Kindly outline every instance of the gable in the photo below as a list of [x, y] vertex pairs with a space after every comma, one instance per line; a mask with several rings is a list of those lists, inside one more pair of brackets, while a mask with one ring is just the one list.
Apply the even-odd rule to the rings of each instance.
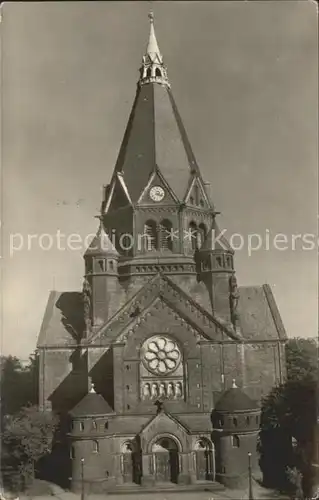
[[113, 210], [130, 205], [131, 203], [130, 197], [125, 184], [123, 177], [120, 173], [117, 173], [110, 191], [110, 195], [105, 210], [106, 214], [110, 209]]
[[[147, 328], [151, 331], [156, 328], [157, 332], [165, 330], [169, 333], [173, 320], [177, 335], [180, 328], [188, 333], [188, 339], [195, 343], [199, 341], [207, 341], [220, 342], [225, 340], [234, 342], [237, 338], [236, 333], [228, 328], [206, 311], [194, 301], [174, 283], [165, 276], [157, 275], [147, 282], [118, 312], [89, 339], [89, 343], [94, 349], [95, 354], [91, 357], [90, 365], [93, 366], [112, 345], [118, 343], [126, 343], [130, 336], [138, 334], [142, 335], [148, 320]], [[163, 311], [170, 316], [163, 325]]]
[[[150, 177], [150, 178], [138, 201], [138, 204], [143, 205], [152, 205], [156, 206], [177, 204], [178, 200], [175, 195], [171, 188], [163, 176], [158, 167], [156, 169]], [[156, 187], [160, 187], [164, 193], [164, 198], [160, 201], [154, 201], [151, 196], [151, 190]]]
[[211, 208], [210, 203], [201, 179], [198, 177], [194, 177], [191, 183], [187, 193], [185, 197], [185, 203], [192, 206], [197, 207], [201, 209], [207, 209]]
[[184, 425], [176, 418], [169, 414], [164, 411], [160, 411], [155, 417], [151, 418], [149, 422], [144, 426], [139, 435], [141, 440], [142, 447], [145, 449], [145, 445], [151, 447], [154, 442], [157, 438], [163, 434], [167, 435], [171, 434], [178, 439], [179, 442], [182, 443], [186, 440], [189, 433], [189, 429]]
[[229, 329], [200, 306], [194, 301], [174, 283], [167, 278], [161, 275], [157, 275], [150, 280], [135, 296], [131, 298], [121, 310], [95, 334], [90, 343], [93, 344], [103, 342], [107, 346], [116, 341], [122, 341], [127, 339], [127, 333], [130, 329], [134, 329], [143, 321], [145, 321], [145, 315], [150, 317], [151, 313], [150, 307], [160, 303], [168, 310], [172, 312], [178, 321], [183, 321], [188, 329], [193, 329], [204, 339], [209, 339], [217, 341], [221, 341], [226, 336], [227, 340], [236, 340], [236, 333]]

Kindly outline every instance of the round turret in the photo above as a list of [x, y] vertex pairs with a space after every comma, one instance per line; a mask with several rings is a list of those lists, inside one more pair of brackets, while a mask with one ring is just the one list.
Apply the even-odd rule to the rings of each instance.
[[260, 408], [257, 403], [250, 398], [243, 390], [237, 387], [234, 379], [232, 388], [225, 391], [218, 401], [212, 414], [213, 432], [213, 437], [216, 449], [216, 479], [228, 487], [235, 488], [246, 485], [248, 478], [248, 453], [251, 453], [251, 459], [252, 471], [258, 472], [257, 440], [260, 423]]
[[71, 430], [69, 434], [70, 444], [70, 457], [72, 461], [72, 491], [79, 491], [81, 487], [81, 477], [84, 472], [86, 483], [95, 482], [100, 479], [105, 481], [111, 474], [109, 471], [105, 472], [105, 455], [107, 456], [110, 450], [108, 450], [109, 440], [107, 439], [109, 432], [109, 418], [114, 412], [106, 401], [102, 395], [96, 393], [92, 385], [90, 392], [70, 411], [71, 423]]

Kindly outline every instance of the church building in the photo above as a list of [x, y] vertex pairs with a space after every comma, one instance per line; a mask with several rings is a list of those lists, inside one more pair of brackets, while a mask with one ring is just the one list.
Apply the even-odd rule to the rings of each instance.
[[[50, 292], [37, 346], [40, 354], [39, 402], [43, 411], [53, 410], [68, 422], [64, 436], [72, 490], [79, 491], [83, 480], [89, 491], [98, 492], [127, 488], [152, 488], [158, 485], [190, 485], [194, 488], [219, 482], [231, 487], [237, 486], [243, 476], [247, 479], [247, 454], [252, 453], [252, 468], [258, 469], [256, 446], [260, 415], [260, 399], [285, 378], [285, 330], [269, 285], [237, 286], [234, 252], [218, 227], [218, 212], [215, 208], [209, 182], [203, 178], [171, 89], [167, 71], [155, 36], [153, 15], [150, 15], [150, 36], [140, 71], [135, 98], [111, 179], [104, 190], [97, 233], [84, 255], [84, 278], [83, 291]], [[56, 466], [66, 470], [65, 462], [59, 460]]]

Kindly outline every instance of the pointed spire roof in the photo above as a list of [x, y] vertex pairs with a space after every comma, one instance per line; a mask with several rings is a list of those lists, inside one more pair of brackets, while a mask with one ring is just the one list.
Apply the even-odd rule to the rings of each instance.
[[150, 24], [150, 30], [149, 39], [145, 55], [143, 57], [142, 67], [140, 71], [141, 75], [140, 77], [139, 84], [142, 85], [149, 83], [156, 83], [165, 86], [170, 87], [167, 76], [167, 72], [165, 67], [163, 63], [163, 59], [158, 45], [155, 33], [154, 22], [154, 16], [152, 12], [149, 14]]
[[115, 257], [119, 255], [117, 251], [106, 232], [105, 232], [102, 220], [101, 218], [99, 228], [95, 237], [94, 237], [85, 253], [85, 256], [92, 255], [111, 255]]
[[155, 61], [156, 59], [160, 62], [162, 62], [162, 58], [158, 45], [155, 33], [154, 22], [154, 16], [153, 12], [149, 12], [150, 26], [150, 32], [148, 44], [146, 52], [146, 56], [147, 55], [150, 57], [151, 61]]
[[[154, 172], [158, 171], [169, 187], [172, 195], [179, 203], [183, 203], [187, 194], [191, 180], [196, 176], [201, 179], [201, 174], [183, 123], [169, 85], [165, 67], [162, 61], [155, 34], [153, 18], [151, 18], [150, 35], [146, 54], [144, 55], [140, 78], [135, 99], [118, 156], [113, 177], [114, 186], [119, 172], [127, 190], [132, 204], [136, 205]], [[117, 191], [115, 189], [109, 200], [108, 209], [112, 210]]]

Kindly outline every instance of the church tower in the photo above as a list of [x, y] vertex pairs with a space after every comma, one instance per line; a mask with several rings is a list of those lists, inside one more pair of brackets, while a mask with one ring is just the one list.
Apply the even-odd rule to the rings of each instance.
[[215, 232], [217, 214], [207, 188], [208, 183], [204, 182], [171, 90], [167, 72], [155, 35], [153, 14], [150, 14], [150, 33], [146, 52], [143, 57], [135, 99], [111, 181], [105, 190], [101, 216], [106, 231], [114, 236], [116, 248], [119, 254], [118, 270], [120, 281], [124, 287], [138, 286], [151, 276], [161, 272], [170, 276], [187, 291], [198, 283], [206, 289], [211, 311], [231, 325], [231, 279], [234, 275], [233, 252], [226, 241], [226, 249], [213, 249], [211, 234]]

